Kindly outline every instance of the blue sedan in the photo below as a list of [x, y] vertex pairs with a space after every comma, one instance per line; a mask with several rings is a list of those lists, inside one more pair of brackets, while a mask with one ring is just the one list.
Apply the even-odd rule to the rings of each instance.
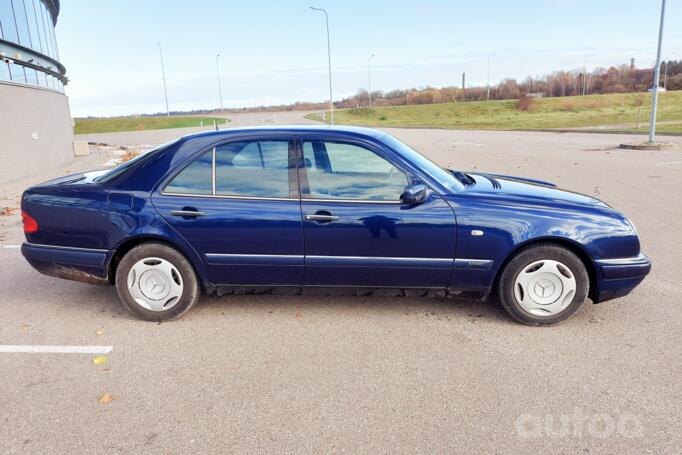
[[649, 274], [651, 262], [641, 251], [635, 227], [625, 216], [594, 197], [558, 189], [552, 183], [524, 178], [443, 169], [387, 133], [364, 128], [272, 127], [227, 130], [190, 135], [169, 143], [111, 170], [66, 176], [25, 190], [22, 199], [22, 214], [26, 239], [21, 253], [36, 270], [48, 275], [92, 283], [114, 284], [124, 305], [142, 319], [158, 321], [178, 318], [196, 303], [202, 292], [213, 294], [236, 290], [274, 291], [288, 287], [429, 289], [495, 295], [514, 320], [531, 325], [552, 325], [572, 317], [588, 297], [595, 303], [626, 295]]

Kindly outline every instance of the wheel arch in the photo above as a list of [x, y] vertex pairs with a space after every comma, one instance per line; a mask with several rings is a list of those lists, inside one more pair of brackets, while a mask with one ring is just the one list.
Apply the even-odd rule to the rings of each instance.
[[491, 292], [495, 295], [502, 274], [508, 263], [515, 257], [522, 252], [532, 247], [540, 245], [551, 245], [563, 247], [576, 255], [581, 261], [585, 267], [588, 274], [589, 282], [589, 288], [588, 297], [594, 301], [597, 289], [597, 272], [596, 267], [585, 248], [581, 244], [570, 239], [558, 237], [541, 237], [528, 240], [517, 245], [507, 256], [497, 269], [492, 285]]
[[203, 277], [193, 258], [185, 252], [181, 245], [179, 245], [165, 237], [151, 234], [145, 234], [126, 239], [117, 246], [108, 266], [108, 278], [111, 285], [115, 284], [116, 270], [122, 258], [130, 251], [137, 246], [147, 243], [156, 243], [165, 245], [177, 251], [185, 257], [192, 267], [202, 288], [206, 291], [209, 286], [204, 282]]

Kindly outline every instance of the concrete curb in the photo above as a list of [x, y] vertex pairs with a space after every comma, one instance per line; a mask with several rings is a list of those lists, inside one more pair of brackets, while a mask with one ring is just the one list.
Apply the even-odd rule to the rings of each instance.
[[661, 142], [655, 142], [651, 143], [647, 142], [633, 142], [631, 143], [624, 143], [619, 145], [619, 149], [638, 150], [679, 150], [680, 148], [679, 144], [675, 143]]

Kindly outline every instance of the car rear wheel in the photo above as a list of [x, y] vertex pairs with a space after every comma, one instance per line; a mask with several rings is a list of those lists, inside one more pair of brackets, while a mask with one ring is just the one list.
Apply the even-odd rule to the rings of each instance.
[[540, 244], [525, 249], [511, 259], [504, 269], [500, 278], [498, 292], [502, 305], [513, 318], [522, 323], [529, 325], [553, 325], [565, 321], [574, 315], [585, 301], [589, 290], [589, 276], [583, 263], [574, 253], [558, 245]]
[[183, 255], [171, 247], [157, 243], [147, 243], [138, 246], [129, 251], [121, 260], [116, 270], [116, 286], [119, 297], [127, 308], [140, 318], [152, 321], [161, 321], [174, 319], [181, 316], [186, 312], [198, 301], [200, 294], [196, 275], [191, 265]]

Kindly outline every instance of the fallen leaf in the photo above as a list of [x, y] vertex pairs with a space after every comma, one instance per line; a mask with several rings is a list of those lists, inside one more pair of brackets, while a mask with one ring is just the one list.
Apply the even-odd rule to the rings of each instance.
[[106, 364], [108, 360], [106, 356], [97, 356], [92, 359], [93, 364], [97, 365]]
[[15, 208], [7, 207], [2, 207], [4, 208], [0, 209], [0, 216], [9, 216], [13, 215]]
[[103, 392], [98, 399], [97, 402], [101, 404], [110, 402], [114, 399], [113, 395], [107, 392]]
[[121, 163], [123, 163], [129, 161], [138, 156], [139, 156], [140, 152], [138, 151], [129, 151], [131, 150], [127, 151], [126, 152], [121, 159]]
[[105, 332], [101, 329], [97, 329], [95, 332], [96, 335], [98, 336], [102, 336], [104, 333]]
[[300, 306], [297, 306], [296, 309], [296, 313], [295, 318], [298, 320], [302, 320], [303, 318], [303, 316], [301, 312]]

